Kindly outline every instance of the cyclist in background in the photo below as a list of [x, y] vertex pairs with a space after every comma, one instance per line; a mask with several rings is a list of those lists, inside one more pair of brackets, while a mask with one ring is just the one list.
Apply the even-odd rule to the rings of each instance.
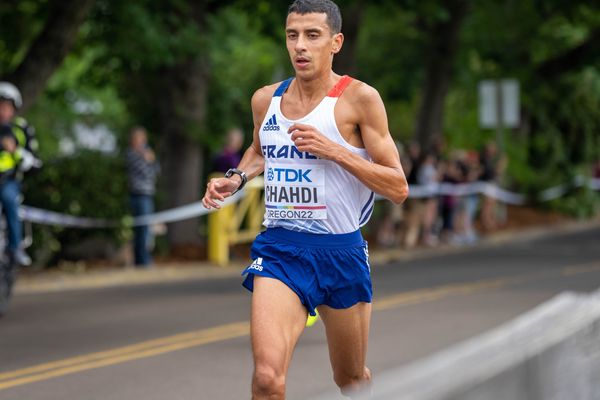
[[6, 219], [8, 242], [7, 253], [12, 264], [25, 266], [31, 264], [31, 259], [25, 252], [21, 245], [22, 239], [22, 226], [18, 215], [19, 205], [21, 197], [21, 184], [23, 173], [34, 167], [38, 167], [42, 164], [35, 154], [38, 146], [33, 127], [22, 117], [17, 115], [17, 112], [22, 105], [22, 98], [18, 89], [12, 84], [8, 82], [0, 82], [0, 202], [2, 206], [2, 211]]

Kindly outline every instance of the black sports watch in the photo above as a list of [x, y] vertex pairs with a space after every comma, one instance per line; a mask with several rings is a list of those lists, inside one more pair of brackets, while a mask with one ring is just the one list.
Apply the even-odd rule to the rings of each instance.
[[225, 178], [229, 178], [235, 174], [240, 176], [241, 180], [241, 182], [237, 189], [232, 192], [232, 195], [243, 189], [247, 182], [247, 177], [246, 173], [236, 168], [230, 168], [225, 174]]

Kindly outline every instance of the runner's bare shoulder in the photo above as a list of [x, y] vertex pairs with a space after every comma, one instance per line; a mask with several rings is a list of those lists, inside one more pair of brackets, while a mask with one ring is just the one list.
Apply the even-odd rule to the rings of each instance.
[[251, 102], [252, 110], [254, 115], [259, 118], [262, 119], [266, 113], [270, 104], [272, 98], [276, 90], [282, 82], [277, 83], [265, 86], [256, 90], [252, 97]]
[[352, 107], [358, 109], [355, 111], [360, 111], [366, 108], [376, 106], [382, 106], [383, 102], [379, 93], [375, 88], [357, 79], [353, 79], [352, 83], [347, 87], [346, 91], [347, 91], [346, 95], [342, 95], [341, 99], [343, 99], [349, 103]]

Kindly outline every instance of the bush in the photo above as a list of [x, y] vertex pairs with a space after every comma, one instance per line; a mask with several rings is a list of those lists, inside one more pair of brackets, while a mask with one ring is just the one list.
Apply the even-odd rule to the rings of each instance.
[[55, 263], [64, 257], [64, 252], [68, 245], [93, 238], [100, 238], [117, 244], [122, 243], [131, 237], [131, 230], [125, 227], [125, 216], [129, 214], [126, 176], [124, 161], [121, 157], [113, 156], [93, 151], [81, 151], [75, 155], [57, 159], [47, 162], [42, 169], [26, 177], [24, 187], [25, 204], [36, 207], [75, 216], [114, 219], [120, 222], [117, 228], [95, 229], [86, 229], [55, 226], [35, 225], [33, 233], [34, 240], [31, 251], [37, 264]]

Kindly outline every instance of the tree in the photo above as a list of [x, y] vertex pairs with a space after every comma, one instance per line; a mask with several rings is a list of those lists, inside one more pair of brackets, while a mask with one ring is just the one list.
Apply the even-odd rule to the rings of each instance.
[[341, 5], [343, 24], [342, 31], [344, 35], [344, 39], [343, 50], [334, 57], [334, 62], [333, 69], [338, 73], [354, 76], [358, 73], [357, 60], [357, 43], [362, 21], [364, 4], [362, 0], [356, 0], [348, 4]]
[[449, 89], [455, 66], [455, 62], [459, 48], [459, 39], [463, 22], [467, 14], [468, 6], [468, 0], [452, 0], [444, 2], [444, 8], [439, 10], [441, 18], [432, 20], [428, 19], [421, 19], [420, 24], [428, 39], [425, 79], [422, 96], [422, 102], [417, 117], [415, 137], [423, 149], [429, 148], [434, 136], [443, 134], [443, 120], [446, 96]]
[[[105, 49], [98, 65], [118, 65], [117, 69], [106, 71], [106, 79], [112, 81], [129, 107], [134, 122], [148, 126], [159, 144], [159, 155], [163, 165], [161, 181], [163, 200], [161, 206], [169, 208], [197, 201], [203, 192], [201, 184], [206, 177], [207, 156], [220, 142], [220, 136], [230, 125], [251, 124], [249, 100], [253, 91], [271, 79], [277, 56], [269, 42], [256, 33], [257, 28], [251, 25], [253, 19], [228, 7], [231, 2], [221, 1], [170, 1], [158, 3], [150, 1], [127, 3], [110, 0], [96, 11], [91, 37], [87, 39], [101, 46], [111, 42], [115, 44]], [[169, 243], [175, 248], [196, 243], [199, 238], [198, 219], [170, 224], [168, 232]]]
[[[23, 94], [23, 111], [26, 111], [44, 89], [47, 81], [61, 64], [64, 58], [68, 53], [75, 41], [80, 27], [85, 20], [95, 0], [55, 0], [50, 3], [48, 15], [42, 29], [30, 45], [22, 60], [14, 70], [6, 74], [1, 78], [15, 84]], [[19, 23], [19, 19], [12, 19], [13, 23]]]

